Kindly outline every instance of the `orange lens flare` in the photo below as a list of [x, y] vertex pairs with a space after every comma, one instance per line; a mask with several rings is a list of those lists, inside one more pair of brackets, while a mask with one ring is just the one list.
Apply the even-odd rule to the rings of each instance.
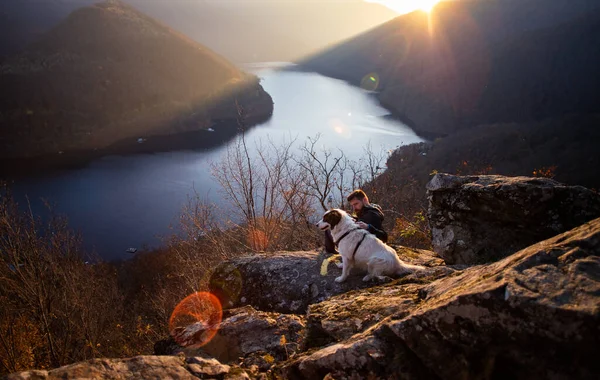
[[212, 340], [218, 331], [220, 323], [222, 319], [222, 307], [218, 298], [212, 294], [207, 292], [197, 292], [188, 296], [176, 306], [169, 320], [169, 330], [172, 336], [178, 344], [184, 347], [197, 348], [204, 346]]
[[[346, 124], [340, 119], [336, 118], [334, 118], [329, 120], [329, 127], [336, 133], [341, 137], [348, 139], [352, 137], [352, 133], [350, 128], [348, 128]], [[348, 114], [349, 117], [352, 114]]]
[[265, 232], [255, 228], [251, 228], [248, 232], [247, 239], [248, 244], [252, 250], [257, 251], [265, 251], [269, 244], [269, 240]]

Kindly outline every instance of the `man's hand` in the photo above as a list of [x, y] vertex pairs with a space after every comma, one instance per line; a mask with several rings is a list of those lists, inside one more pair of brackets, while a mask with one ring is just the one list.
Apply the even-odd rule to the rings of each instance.
[[359, 228], [364, 229], [368, 229], [369, 226], [370, 225], [361, 221], [357, 221], [356, 224], [357, 224]]

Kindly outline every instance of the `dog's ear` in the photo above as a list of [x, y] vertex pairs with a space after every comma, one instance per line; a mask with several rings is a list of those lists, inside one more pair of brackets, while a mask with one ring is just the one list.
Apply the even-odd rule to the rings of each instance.
[[332, 229], [340, 222], [342, 216], [339, 211], [334, 209], [335, 210], [328, 211], [323, 217], [323, 221], [324, 221], [329, 224]]

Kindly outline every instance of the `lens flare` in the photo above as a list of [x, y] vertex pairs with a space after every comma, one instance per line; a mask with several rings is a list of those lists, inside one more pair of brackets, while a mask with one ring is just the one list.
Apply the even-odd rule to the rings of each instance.
[[378, 89], [380, 81], [379, 75], [376, 73], [369, 73], [362, 78], [360, 86], [365, 90], [370, 91], [375, 91]]
[[269, 240], [265, 232], [258, 228], [249, 228], [247, 236], [247, 242], [249, 246], [255, 251], [264, 251], [268, 248]]
[[338, 136], [346, 139], [350, 139], [352, 137], [352, 133], [351, 129], [340, 119], [338, 118], [334, 118], [329, 120], [329, 126]]
[[222, 319], [222, 309], [221, 304], [217, 297], [210, 293], [206, 292], [197, 292], [188, 296], [176, 306], [169, 320], [169, 330], [172, 336], [178, 344], [184, 347], [197, 348], [204, 346], [212, 340], [218, 331], [220, 323]]

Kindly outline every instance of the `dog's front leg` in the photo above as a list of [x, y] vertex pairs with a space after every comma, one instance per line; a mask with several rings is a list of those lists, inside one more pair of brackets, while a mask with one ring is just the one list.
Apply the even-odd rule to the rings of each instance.
[[339, 283], [344, 282], [347, 278], [348, 277], [353, 264], [352, 260], [350, 260], [346, 258], [342, 255], [342, 260], [343, 266], [342, 271], [342, 275], [336, 278], [335, 281]]

